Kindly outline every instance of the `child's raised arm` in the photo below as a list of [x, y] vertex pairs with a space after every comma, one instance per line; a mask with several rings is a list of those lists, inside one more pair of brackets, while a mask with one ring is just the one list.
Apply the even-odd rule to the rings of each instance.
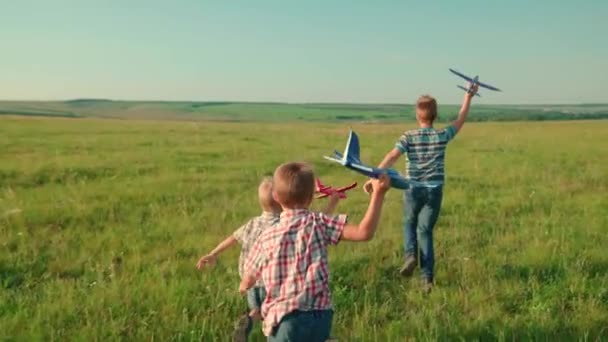
[[237, 240], [231, 235], [219, 244], [208, 254], [200, 258], [197, 264], [197, 269], [201, 269], [206, 266], [212, 266], [216, 261], [218, 255], [228, 248], [232, 246], [237, 243]]
[[399, 149], [395, 147], [386, 154], [378, 166], [379, 169], [384, 169], [389, 168], [395, 164], [395, 163], [403, 153]]
[[464, 96], [463, 102], [457, 119], [453, 123], [456, 129], [456, 132], [459, 132], [463, 125], [468, 115], [469, 110], [472, 99], [478, 89], [478, 85], [476, 84], [471, 87], [471, 92], [466, 92]]
[[390, 151], [388, 152], [382, 161], [378, 166], [378, 168], [388, 168], [392, 167], [395, 162], [399, 159], [402, 154], [402, 151], [395, 147]]
[[377, 180], [372, 180], [371, 184], [373, 188], [369, 205], [363, 220], [358, 225], [350, 224], [346, 225], [342, 233], [342, 240], [353, 241], [367, 241], [371, 240], [375, 233], [380, 217], [383, 203], [386, 192], [390, 189], [390, 178], [385, 173]]

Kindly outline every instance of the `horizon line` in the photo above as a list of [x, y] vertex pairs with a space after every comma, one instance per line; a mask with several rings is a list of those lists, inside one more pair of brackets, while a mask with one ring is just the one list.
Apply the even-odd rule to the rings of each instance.
[[[413, 105], [416, 103], [384, 102], [365, 102], [325, 101], [272, 101], [256, 100], [252, 101], [242, 100], [163, 100], [121, 99], [99, 98], [73, 98], [69, 99], [56, 99], [52, 100], [30, 99], [0, 99], [0, 103], [5, 102], [19, 102], [23, 103], [32, 102], [56, 102], [60, 103], [93, 101], [104, 102], [161, 103], [206, 103], [229, 104], [277, 104], [300, 105], [395, 105]], [[564, 102], [542, 103], [515, 103], [509, 104], [507, 103], [475, 104], [479, 106], [535, 106], [558, 105], [562, 106], [571, 105], [577, 106], [590, 105], [608, 105], [608, 102]], [[461, 105], [461, 103], [440, 103], [437, 105]]]

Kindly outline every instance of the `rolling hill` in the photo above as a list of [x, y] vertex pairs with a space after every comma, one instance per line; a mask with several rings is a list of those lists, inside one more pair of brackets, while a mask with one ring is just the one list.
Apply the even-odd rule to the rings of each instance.
[[[78, 99], [66, 101], [40, 102], [32, 101], [0, 101], [0, 115], [15, 115], [61, 117], [77, 118], [88, 117], [126, 119], [178, 120], [252, 121], [393, 121], [414, 120], [414, 109], [412, 104], [359, 104], [337, 103], [284, 103], [262, 102], [249, 103], [245, 102], [179, 102], [157, 101], [118, 101], [103, 99]], [[476, 105], [472, 107], [470, 121], [570, 120], [575, 119], [608, 119], [608, 104], [582, 104], [580, 105]], [[447, 121], [456, 117], [459, 105], [440, 105], [440, 121]]]

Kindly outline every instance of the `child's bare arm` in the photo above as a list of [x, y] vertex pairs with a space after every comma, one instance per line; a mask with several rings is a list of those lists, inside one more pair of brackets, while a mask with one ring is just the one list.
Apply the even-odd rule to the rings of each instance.
[[200, 258], [197, 264], [197, 269], [201, 269], [206, 266], [210, 266], [214, 264], [216, 260], [218, 255], [228, 248], [232, 246], [238, 242], [232, 235], [223, 241], [219, 244], [208, 254]]
[[260, 277], [261, 268], [264, 264], [265, 254], [263, 251], [262, 244], [259, 239], [252, 247], [247, 256], [245, 261], [244, 266], [245, 271], [239, 286], [239, 291], [242, 295], [250, 288], [254, 286], [258, 277]]
[[472, 99], [477, 91], [478, 89], [478, 84], [471, 87], [472, 93], [467, 92], [464, 96], [463, 102], [457, 119], [453, 123], [456, 129], [456, 132], [459, 132], [463, 125], [468, 115], [469, 110]]
[[381, 215], [381, 211], [385, 195], [390, 187], [390, 179], [387, 175], [383, 175], [377, 180], [372, 180], [372, 185], [373, 189], [369, 205], [363, 220], [358, 225], [350, 224], [346, 225], [342, 233], [342, 240], [353, 241], [370, 241], [374, 235]]
[[392, 167], [395, 162], [399, 159], [402, 154], [402, 152], [397, 148], [393, 148], [392, 150], [388, 152], [382, 161], [378, 166], [378, 168], [388, 168]]
[[333, 214], [336, 208], [339, 201], [339, 195], [336, 193], [332, 193], [332, 194], [328, 196], [328, 201], [325, 207], [322, 211], [324, 214], [329, 215]]

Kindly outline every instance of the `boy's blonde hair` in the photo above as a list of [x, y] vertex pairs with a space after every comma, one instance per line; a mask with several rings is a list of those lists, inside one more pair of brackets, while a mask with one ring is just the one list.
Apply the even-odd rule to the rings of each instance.
[[314, 175], [312, 167], [309, 164], [300, 162], [291, 162], [282, 164], [275, 170], [274, 177], [274, 191], [276, 200], [284, 207], [292, 209], [301, 208], [307, 208], [311, 203], [314, 193]]
[[416, 104], [416, 116], [419, 122], [432, 124], [437, 117], [437, 104], [436, 99], [428, 95], [424, 95], [419, 97]]
[[272, 177], [264, 177], [261, 182], [258, 188], [258, 197], [260, 205], [264, 211], [280, 211], [280, 206], [274, 199], [272, 194], [273, 190], [273, 181]]

